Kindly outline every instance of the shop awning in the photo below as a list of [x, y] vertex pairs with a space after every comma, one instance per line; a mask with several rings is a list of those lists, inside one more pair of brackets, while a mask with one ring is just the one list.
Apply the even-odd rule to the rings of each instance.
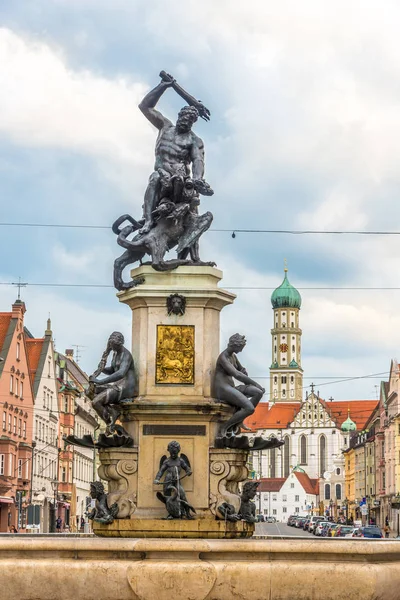
[[13, 498], [10, 497], [0, 496], [0, 503], [9, 504], [14, 504], [14, 502]]

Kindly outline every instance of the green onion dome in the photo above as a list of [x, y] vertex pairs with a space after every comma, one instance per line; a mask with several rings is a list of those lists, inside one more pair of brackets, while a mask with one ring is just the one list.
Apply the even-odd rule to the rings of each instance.
[[271, 301], [273, 308], [284, 308], [282, 307], [295, 308], [300, 309], [301, 305], [301, 296], [297, 289], [291, 285], [288, 279], [287, 274], [287, 268], [285, 268], [285, 274], [284, 279], [282, 283], [279, 287], [275, 289], [271, 296]]
[[348, 409], [348, 418], [342, 423], [341, 430], [344, 432], [356, 431], [357, 427], [353, 420], [350, 417], [350, 412]]

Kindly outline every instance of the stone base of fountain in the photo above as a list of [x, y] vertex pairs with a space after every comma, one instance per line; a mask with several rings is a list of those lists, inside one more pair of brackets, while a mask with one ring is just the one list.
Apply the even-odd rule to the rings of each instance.
[[144, 519], [133, 518], [129, 520], [125, 519], [117, 519], [111, 524], [105, 525], [97, 523], [93, 523], [93, 531], [97, 536], [104, 537], [157, 538], [177, 538], [182, 539], [186, 538], [219, 539], [247, 538], [252, 536], [254, 532], [254, 524], [247, 523], [243, 521], [232, 522], [213, 519], [196, 519], [190, 520]]
[[0, 535], [0, 582], [2, 600], [124, 600], [278, 600], [398, 600], [400, 587], [400, 545], [398, 541], [306, 539], [297, 538], [277, 540], [253, 539], [244, 540], [112, 539], [63, 536]]

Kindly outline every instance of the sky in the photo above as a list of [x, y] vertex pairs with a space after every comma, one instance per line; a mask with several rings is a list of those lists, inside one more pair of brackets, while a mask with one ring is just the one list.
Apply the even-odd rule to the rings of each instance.
[[[0, 223], [110, 226], [118, 216], [127, 212], [139, 219], [148, 176], [152, 173], [156, 132], [136, 107], [146, 92], [158, 83], [160, 70], [171, 72], [181, 85], [211, 109], [211, 122], [198, 121], [194, 130], [205, 141], [206, 177], [216, 194], [202, 198], [201, 208], [214, 214], [213, 226], [201, 239], [201, 259], [215, 261], [224, 274], [222, 287], [239, 287], [235, 304], [222, 312], [221, 348], [238, 329], [249, 341], [240, 361], [268, 388], [272, 325], [271, 292], [283, 279], [284, 258], [288, 261], [290, 282], [301, 291], [302, 361], [305, 391], [313, 381], [322, 397], [338, 399], [375, 399], [380, 380], [387, 378], [391, 361], [398, 357], [397, 336], [400, 330], [400, 316], [397, 312], [400, 291], [381, 288], [398, 287], [399, 235], [238, 233], [232, 238], [234, 230], [399, 231], [400, 79], [399, 3], [351, 0], [331, 2], [254, 0], [250, 4], [237, 0], [170, 1], [152, 0], [15, 0], [0, 6]], [[0, 226], [0, 283], [28, 282], [21, 295], [27, 306], [26, 325], [37, 338], [43, 335], [49, 313], [58, 351], [80, 345], [80, 364], [89, 374], [96, 368], [110, 331], [121, 330], [131, 341], [129, 308], [118, 303], [112, 284], [113, 259], [121, 252], [110, 229]], [[169, 89], [159, 102], [160, 111], [173, 120], [184, 102]], [[0, 285], [0, 311], [8, 311], [18, 292], [14, 286]], [[111, 286], [103, 287], [36, 286], [40, 283]]]

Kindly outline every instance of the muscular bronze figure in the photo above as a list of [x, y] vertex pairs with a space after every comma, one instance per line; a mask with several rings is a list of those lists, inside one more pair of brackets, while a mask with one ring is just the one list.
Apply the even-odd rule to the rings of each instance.
[[[236, 412], [233, 415], [222, 427], [220, 431], [221, 437], [235, 435], [243, 425], [243, 420], [254, 413], [255, 409], [266, 390], [249, 377], [246, 370], [240, 363], [235, 353], [241, 352], [246, 344], [245, 336], [237, 334], [231, 336], [227, 347], [220, 355], [217, 361], [214, 382], [214, 394], [217, 399], [230, 405], [237, 408]], [[235, 386], [233, 379], [240, 381], [241, 385]]]
[[140, 233], [147, 233], [153, 225], [153, 213], [157, 207], [160, 200], [165, 194], [164, 190], [172, 187], [174, 197], [179, 197], [182, 193], [186, 178], [191, 177], [194, 187], [201, 193], [208, 190], [207, 194], [211, 195], [209, 186], [203, 181], [204, 171], [204, 143], [192, 130], [192, 126], [198, 120], [199, 112], [197, 106], [185, 106], [180, 110], [176, 125], [154, 108], [167, 88], [175, 87], [176, 81], [170, 76], [166, 75], [159, 84], [147, 94], [139, 105], [140, 110], [146, 117], [159, 131], [155, 152], [155, 169], [150, 177], [144, 200], [144, 217], [145, 221]]

